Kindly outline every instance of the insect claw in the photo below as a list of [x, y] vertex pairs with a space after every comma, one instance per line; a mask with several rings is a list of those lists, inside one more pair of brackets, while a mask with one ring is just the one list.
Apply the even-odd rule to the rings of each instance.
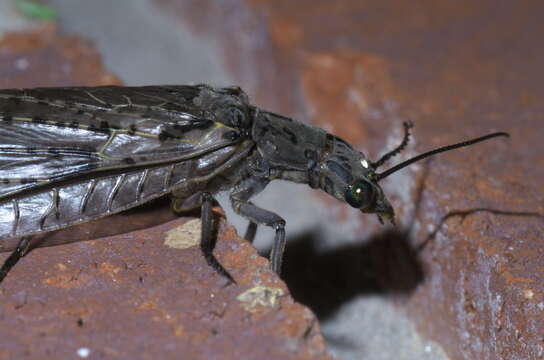
[[226, 272], [220, 272], [220, 275], [226, 279], [226, 282], [224, 286], [225, 287], [232, 285], [237, 285], [237, 283], [234, 279], [229, 273], [225, 271]]

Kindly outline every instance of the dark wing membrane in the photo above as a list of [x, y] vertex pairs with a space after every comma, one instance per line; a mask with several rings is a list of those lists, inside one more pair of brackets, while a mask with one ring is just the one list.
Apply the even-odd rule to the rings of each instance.
[[90, 87], [66, 87], [50, 88], [16, 89], [1, 90], [0, 94], [17, 97], [22, 101], [42, 101], [52, 105], [56, 104], [65, 108], [70, 107], [89, 109], [106, 110], [106, 111], [125, 108], [131, 104], [136, 109], [140, 107], [160, 107], [160, 112], [172, 111], [191, 112], [195, 110], [194, 98], [200, 94], [202, 86], [174, 85], [170, 86], [153, 86], [131, 87], [110, 86]]
[[188, 113], [198, 118], [205, 118], [211, 109], [205, 107], [211, 102], [218, 104], [235, 105], [247, 105], [247, 96], [238, 87], [231, 88], [215, 89], [205, 85], [190, 86], [186, 85], [163, 85], [161, 86], [125, 87], [113, 86], [18, 89], [0, 90], [0, 97], [13, 99], [13, 105], [17, 108], [21, 101], [37, 103], [41, 105], [60, 109], [62, 113], [67, 109], [72, 109], [78, 111], [104, 111], [114, 113], [134, 114], [139, 116], [144, 115], [159, 119], [176, 120], [183, 119]]
[[189, 86], [155, 87], [124, 88], [118, 87], [41, 89], [0, 91], [0, 199], [37, 186], [93, 172], [136, 167], [180, 161], [196, 157], [227, 146], [239, 141], [238, 131], [206, 117], [206, 112], [192, 102], [199, 88]]

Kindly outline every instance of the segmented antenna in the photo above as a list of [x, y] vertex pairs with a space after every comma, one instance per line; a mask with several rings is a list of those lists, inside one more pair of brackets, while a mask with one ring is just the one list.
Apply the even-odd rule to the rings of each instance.
[[378, 161], [371, 164], [373, 168], [378, 168], [391, 158], [397, 155], [405, 148], [408, 143], [410, 139], [410, 129], [413, 128], [413, 124], [410, 120], [406, 122], [403, 122], [404, 128], [404, 136], [402, 141], [400, 145], [396, 148], [383, 155]]
[[481, 137], [459, 143], [446, 146], [438, 148], [416, 156], [401, 163], [381, 173], [375, 175], [376, 182], [407, 166], [413, 163], [423, 159], [434, 155], [439, 153], [449, 151], [458, 148], [467, 146], [496, 137], [502, 136], [509, 137], [509, 134], [505, 132], [496, 132]]

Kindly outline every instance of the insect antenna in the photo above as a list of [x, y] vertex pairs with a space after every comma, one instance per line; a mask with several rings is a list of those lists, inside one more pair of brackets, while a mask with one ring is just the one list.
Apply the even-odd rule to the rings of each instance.
[[381, 157], [378, 161], [371, 164], [373, 168], [378, 168], [391, 158], [395, 156], [401, 152], [405, 148], [408, 143], [410, 139], [410, 130], [413, 126], [413, 124], [410, 120], [406, 122], [403, 122], [404, 128], [404, 136], [401, 144], [391, 151], [388, 152]]
[[509, 134], [505, 132], [496, 132], [487, 135], [466, 141], [442, 147], [423, 153], [394, 166], [391, 168], [381, 173], [376, 174], [375, 180], [378, 181], [407, 166], [413, 163], [423, 159], [440, 153], [467, 146], [496, 137], [502, 136], [509, 137]]

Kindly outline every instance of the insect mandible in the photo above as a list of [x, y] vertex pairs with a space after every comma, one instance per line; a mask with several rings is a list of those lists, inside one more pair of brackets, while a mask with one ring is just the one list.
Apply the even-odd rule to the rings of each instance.
[[307, 184], [312, 188], [319, 189], [365, 213], [375, 213], [379, 217], [394, 221], [394, 211], [379, 185], [380, 180], [414, 162], [432, 155], [507, 134], [498, 132], [460, 143], [439, 148], [414, 157], [380, 173], [376, 170], [406, 146], [409, 140], [411, 123], [404, 123], [405, 135], [400, 145], [374, 162], [343, 140], [319, 128], [252, 106], [247, 96], [239, 87], [215, 88], [205, 85], [179, 86], [41, 88], [8, 90], [0, 90], [0, 250], [4, 238], [21, 238], [0, 270], [0, 282], [31, 246], [30, 235], [56, 230], [123, 211], [167, 194], [171, 196], [171, 207], [176, 213], [200, 207], [202, 224], [201, 247], [205, 260], [219, 273], [234, 282], [232, 277], [213, 256], [212, 208], [215, 193], [228, 189], [234, 211], [250, 221], [245, 237], [251, 243], [259, 224], [275, 228], [275, 240], [270, 254], [271, 268], [279, 275], [285, 243], [285, 220], [278, 215], [255, 205], [250, 201], [251, 197], [262, 191], [270, 181], [278, 179]]

